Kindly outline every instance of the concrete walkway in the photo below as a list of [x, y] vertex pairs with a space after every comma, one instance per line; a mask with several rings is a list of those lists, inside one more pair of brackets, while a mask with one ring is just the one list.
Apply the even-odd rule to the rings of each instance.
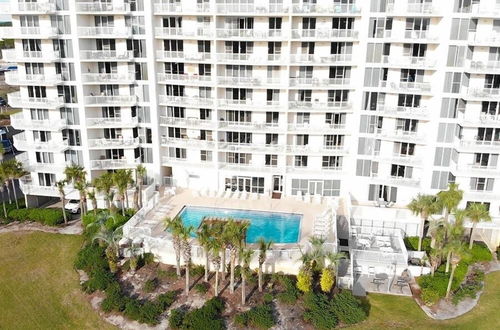
[[53, 227], [45, 226], [41, 224], [34, 222], [13, 222], [6, 225], [0, 226], [0, 234], [5, 233], [24, 231], [37, 231], [49, 233], [54, 233], [72, 235], [79, 235], [83, 233], [83, 228], [80, 220], [74, 220], [69, 222], [67, 226], [57, 227]]

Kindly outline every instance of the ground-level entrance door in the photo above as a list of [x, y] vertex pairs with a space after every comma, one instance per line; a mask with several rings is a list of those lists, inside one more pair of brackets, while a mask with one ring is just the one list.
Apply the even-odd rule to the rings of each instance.
[[282, 183], [283, 179], [283, 176], [279, 175], [275, 175], [274, 177], [273, 175], [272, 185], [273, 183], [272, 192], [272, 198], [276, 199], [280, 199], [282, 195], [283, 187]]
[[309, 194], [314, 195], [318, 194], [321, 195], [323, 194], [323, 181], [316, 181], [310, 180], [309, 183], [309, 190], [308, 188]]

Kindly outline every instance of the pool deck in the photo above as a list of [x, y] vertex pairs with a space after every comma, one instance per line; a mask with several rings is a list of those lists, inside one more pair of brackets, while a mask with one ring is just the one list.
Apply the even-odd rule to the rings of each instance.
[[[174, 196], [165, 196], [161, 198], [157, 206], [146, 215], [144, 222], [153, 225], [152, 235], [156, 237], [165, 237], [163, 219], [167, 217], [176, 217], [184, 206], [191, 206], [248, 210], [274, 212], [292, 213], [302, 215], [299, 244], [305, 244], [310, 236], [312, 235], [315, 218], [329, 209], [326, 203], [320, 204], [310, 203], [299, 201], [292, 197], [284, 197], [281, 199], [272, 199], [267, 196], [260, 195], [258, 200], [248, 199], [243, 199], [203, 196], [199, 196], [191, 190], [187, 189], [178, 190]], [[278, 244], [286, 246], [290, 244]]]

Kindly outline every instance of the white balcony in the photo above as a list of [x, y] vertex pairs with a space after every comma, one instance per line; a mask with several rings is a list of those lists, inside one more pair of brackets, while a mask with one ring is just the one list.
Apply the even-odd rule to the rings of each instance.
[[106, 106], [110, 105], [111, 106], [115, 105], [118, 106], [135, 106], [138, 102], [138, 96], [129, 95], [117, 95], [113, 96], [85, 96], [84, 99], [86, 106]]
[[108, 3], [102, 2], [76, 2], [76, 12], [80, 14], [92, 14], [90, 15], [99, 14], [119, 14], [130, 13], [131, 9], [130, 4], [126, 3], [123, 1], [112, 0], [114, 1]]
[[344, 155], [348, 153], [348, 148], [343, 145], [315, 145], [310, 144], [306, 145], [287, 145], [286, 150], [288, 153], [299, 154], [315, 154], [340, 155]]
[[269, 55], [252, 53], [245, 53], [247, 54], [239, 53], [217, 53], [216, 57], [218, 61], [230, 63], [246, 63], [250, 64], [250, 63], [254, 64], [269, 63], [280, 63], [286, 60], [285, 56], [280, 54], [273, 54]]
[[114, 39], [119, 38], [128, 38], [132, 37], [132, 28], [123, 26], [119, 27], [111, 26], [105, 27], [78, 27], [78, 33], [79, 37], [98, 38], [110, 38]]
[[371, 178], [378, 182], [382, 184], [394, 185], [403, 186], [415, 187], [415, 188], [420, 186], [420, 181], [419, 179], [403, 177], [399, 176], [390, 176], [376, 175]]
[[190, 31], [183, 28], [171, 27], [155, 27], [155, 37], [160, 38], [173, 38], [171, 37], [179, 38], [201, 38], [205, 37], [208, 38], [212, 37], [212, 33], [210, 29], [204, 28], [198, 28], [194, 31]]
[[358, 39], [359, 32], [357, 30], [345, 29], [332, 29], [328, 30], [306, 29], [293, 29], [292, 32], [292, 39], [299, 39], [301, 40], [306, 39], [325, 40], [329, 40], [333, 38], [340, 39], [346, 39], [353, 40]]
[[383, 63], [387, 64], [393, 67], [412, 68], [427, 69], [436, 67], [437, 61], [426, 57], [408, 56], [383, 56]]
[[304, 3], [299, 5], [294, 2], [293, 9], [293, 14], [312, 14], [327, 15], [332, 14], [337, 15], [341, 14], [352, 15], [361, 14], [361, 8], [355, 4], [337, 4], [339, 5], [334, 4], [330, 5], [310, 4]]
[[473, 4], [472, 7], [472, 17], [487, 18], [496, 18], [500, 16], [500, 6], [496, 5], [490, 6], [478, 4]]
[[393, 106], [379, 105], [377, 108], [380, 113], [385, 116], [390, 117], [404, 118], [424, 120], [429, 118], [430, 113], [426, 107], [415, 107]]
[[341, 175], [343, 170], [341, 166], [335, 167], [329, 167], [313, 168], [309, 167], [291, 166], [287, 166], [286, 168], [286, 172], [288, 173], [301, 174], [311, 174], [332, 175]]
[[196, 118], [187, 118], [165, 117], [160, 117], [160, 125], [173, 126], [180, 126], [190, 128], [197, 128], [195, 129], [204, 128], [216, 128], [216, 123], [210, 120], [203, 120]]
[[233, 76], [220, 76], [216, 78], [219, 85], [240, 86], [246, 86], [257, 87], [265, 85], [275, 85], [279, 86], [281, 84], [281, 80], [278, 78], [270, 78], [264, 79], [257, 77]]
[[496, 166], [484, 166], [477, 164], [467, 164], [469, 165], [457, 166], [457, 169], [460, 176], [471, 177], [475, 176], [480, 177], [496, 177], [500, 176], [500, 169]]
[[222, 4], [217, 4], [216, 9], [217, 14], [237, 15], [244, 14], [261, 15], [283, 13], [288, 13], [288, 8], [281, 3], [276, 3], [270, 4], [262, 3], [256, 6], [254, 3], [226, 3]]
[[124, 74], [116, 73], [83, 73], [81, 76], [83, 84], [100, 84], [104, 83], [123, 84], [132, 84], [135, 80], [135, 73], [128, 73]]
[[301, 64], [320, 64], [329, 65], [333, 64], [342, 65], [346, 64], [347, 65], [352, 65], [352, 54], [333, 54], [325, 56], [314, 55], [310, 54], [292, 54], [290, 59], [292, 63]]
[[134, 57], [133, 51], [127, 51], [105, 50], [80, 50], [80, 59], [83, 61], [129, 61], [133, 59]]
[[500, 100], [500, 88], [480, 88], [470, 87], [467, 89], [467, 93], [466, 98], [470, 100], [482, 101], [486, 101], [490, 100], [492, 101], [496, 101]]
[[87, 141], [89, 149], [97, 149], [118, 148], [134, 148], [138, 147], [140, 142], [139, 138], [99, 138], [95, 139], [88, 139]]
[[219, 162], [219, 169], [229, 171], [236, 171], [241, 172], [239, 171], [250, 172], [259, 172], [259, 173], [263, 172], [270, 173], [268, 172], [276, 173], [280, 173], [284, 172], [284, 169], [277, 166], [266, 165], [260, 164], [255, 164], [250, 161], [250, 163], [235, 163], [223, 162]]
[[341, 88], [347, 88], [350, 83], [350, 78], [290, 78], [289, 83], [291, 87], [298, 87], [313, 88], [315, 87], [332, 88], [336, 87]]
[[51, 62], [59, 60], [61, 57], [59, 52], [55, 51], [17, 51], [14, 49], [6, 49], [2, 51], [2, 55], [3, 59], [7, 62]]
[[464, 192], [464, 200], [473, 201], [488, 201], [495, 202], [499, 200], [500, 198], [500, 194], [498, 194], [495, 190], [491, 191], [485, 190], [473, 190], [469, 191]]
[[233, 130], [231, 129], [240, 130], [263, 131], [273, 131], [273, 132], [281, 130], [279, 123], [266, 123], [250, 121], [251, 122], [235, 121], [230, 121], [222, 120], [218, 122], [218, 126], [220, 130]]
[[468, 61], [467, 65], [466, 66], [467, 70], [474, 73], [482, 73], [486, 74], [491, 73], [500, 73], [500, 61]]
[[213, 80], [212, 76], [208, 76], [192, 74], [177, 74], [157, 73], [157, 79], [159, 83], [172, 83], [177, 84], [175, 83], [194, 85], [198, 85], [207, 86], [213, 84]]
[[381, 162], [399, 164], [406, 165], [410, 165], [414, 167], [420, 166], [423, 164], [422, 159], [422, 158], [415, 155], [407, 155], [396, 153], [392, 153], [394, 154], [386, 156], [380, 155], [377, 151], [374, 156]]
[[9, 85], [17, 86], [26, 85], [36, 85], [53, 86], [58, 84], [63, 81], [61, 74], [22, 74], [18, 71], [11, 71], [9, 72], [5, 72], [5, 82]]
[[55, 131], [59, 131], [67, 126], [66, 121], [63, 119], [34, 120], [34, 119], [24, 117], [23, 113], [17, 113], [10, 116], [11, 124], [15, 129], [20, 130], [36, 130]]
[[57, 9], [55, 1], [49, 0], [43, 0], [36, 2], [21, 2], [15, 1], [10, 8], [11, 14], [45, 14], [56, 13]]
[[258, 100], [260, 101], [250, 99], [244, 100], [227, 99], [223, 98], [219, 98], [218, 103], [219, 107], [225, 108], [229, 108], [233, 107], [239, 109], [253, 109], [257, 108], [268, 109], [278, 109], [282, 106], [279, 101], [270, 101]]
[[161, 145], [164, 147], [179, 147], [184, 148], [188, 147], [190, 148], [207, 149], [211, 149], [215, 147], [215, 142], [207, 140], [185, 138], [181, 138], [161, 137]]
[[404, 6], [398, 6], [394, 4], [388, 4], [386, 11], [388, 13], [390, 13], [395, 16], [439, 16], [440, 14], [439, 9], [432, 4], [434, 3], [409, 3]]
[[431, 83], [425, 82], [393, 82], [381, 81], [381, 87], [387, 86], [391, 91], [401, 93], [430, 93], [432, 88]]
[[159, 1], [157, 1], [154, 5], [154, 13], [158, 15], [163, 15], [180, 13], [184, 10], [182, 10], [182, 6], [180, 2], [176, 3], [171, 3]]
[[[22, 192], [26, 195], [44, 196], [55, 197], [60, 197], [59, 189], [55, 186], [41, 186], [31, 181], [31, 179], [27, 180], [28, 179], [22, 179], [18, 181]], [[65, 191], [67, 199], [73, 198], [78, 199], [78, 192], [74, 188], [66, 186]]]
[[51, 38], [56, 38], [59, 34], [58, 28], [54, 27], [0, 27], [0, 38], [8, 39], [9, 38], [31, 38], [36, 39]]
[[324, 124], [320, 125], [316, 124], [298, 123], [289, 123], [288, 126], [288, 132], [307, 132], [311, 133], [326, 132], [342, 133], [346, 133], [346, 124]]
[[500, 141], [496, 141], [492, 140], [493, 141], [475, 140], [461, 140], [459, 143], [459, 149], [466, 152], [500, 152]]
[[102, 117], [98, 118], [87, 118], [86, 121], [87, 127], [92, 128], [132, 128], [137, 126], [138, 122], [138, 118], [136, 117], [129, 118], [117, 117]]
[[[160, 50], [156, 52], [156, 56], [158, 60], [168, 60], [166, 61], [175, 60], [181, 60], [185, 58], [185, 56], [184, 52], [180, 51], [162, 51]], [[207, 61], [209, 59], [208, 57]], [[201, 61], [201, 56], [200, 59]]]
[[249, 143], [225, 142], [219, 142], [218, 146], [220, 151], [249, 152], [257, 152], [264, 153], [277, 152], [281, 152], [284, 150], [284, 146], [279, 144], [271, 144]]
[[216, 32], [217, 38], [222, 39], [250, 39], [265, 40], [273, 38], [285, 38], [288, 36], [281, 30], [270, 30], [264, 31], [266, 30], [244, 29], [236, 29], [227, 28], [223, 29], [217, 29]]
[[470, 44], [480, 46], [495, 46], [499, 44], [500, 42], [500, 32], [489, 31], [487, 32], [470, 32], [468, 36], [468, 40]]
[[459, 112], [458, 117], [460, 121], [463, 126], [474, 127], [500, 127], [500, 115], [493, 115], [482, 113], [478, 115], [473, 116], [466, 114], [468, 113]]
[[64, 105], [64, 101], [63, 97], [29, 97], [21, 96], [20, 92], [17, 92], [8, 94], [8, 102], [12, 108], [35, 108], [54, 109], [60, 107]]
[[438, 42], [440, 37], [438, 33], [427, 31], [429, 30], [405, 30], [404, 33], [404, 39], [410, 41], [412, 40], [424, 43], [436, 43]]
[[376, 133], [378, 137], [390, 140], [394, 140], [398, 141], [423, 144], [427, 141], [426, 136], [417, 132], [411, 131], [407, 131], [400, 129], [389, 130], [385, 130], [380, 129]]
[[30, 150], [37, 151], [61, 152], [65, 150], [69, 147], [68, 140], [59, 140], [53, 139], [49, 141], [32, 140], [28, 140], [25, 132], [23, 132], [14, 136], [14, 146], [19, 150], [26, 151]]
[[214, 105], [214, 99], [210, 98], [201, 98], [197, 96], [181, 96], [163, 95], [159, 95], [159, 101], [160, 105], [164, 105], [168, 106], [168, 105], [191, 106], [201, 107], [202, 106], [210, 106]]
[[345, 101], [319, 102], [320, 101], [289, 101], [289, 109], [295, 109], [302, 110], [300, 109], [319, 110], [348, 110], [352, 108], [351, 102]]
[[135, 160], [121, 159], [109, 159], [91, 160], [90, 162], [90, 166], [92, 170], [98, 170], [121, 169], [131, 169], [136, 168], [137, 165], [140, 164], [140, 158], [139, 158]]

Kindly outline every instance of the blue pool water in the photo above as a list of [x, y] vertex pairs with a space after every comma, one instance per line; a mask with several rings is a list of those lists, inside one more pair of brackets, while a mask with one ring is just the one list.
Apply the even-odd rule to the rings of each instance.
[[205, 215], [206, 216], [238, 219], [242, 219], [250, 221], [250, 226], [247, 233], [246, 243], [256, 243], [261, 236], [267, 240], [271, 240], [275, 243], [295, 243], [299, 242], [300, 223], [303, 216], [298, 214], [269, 212], [229, 209], [199, 207], [185, 206], [178, 215], [185, 226], [193, 225], [197, 229]]

